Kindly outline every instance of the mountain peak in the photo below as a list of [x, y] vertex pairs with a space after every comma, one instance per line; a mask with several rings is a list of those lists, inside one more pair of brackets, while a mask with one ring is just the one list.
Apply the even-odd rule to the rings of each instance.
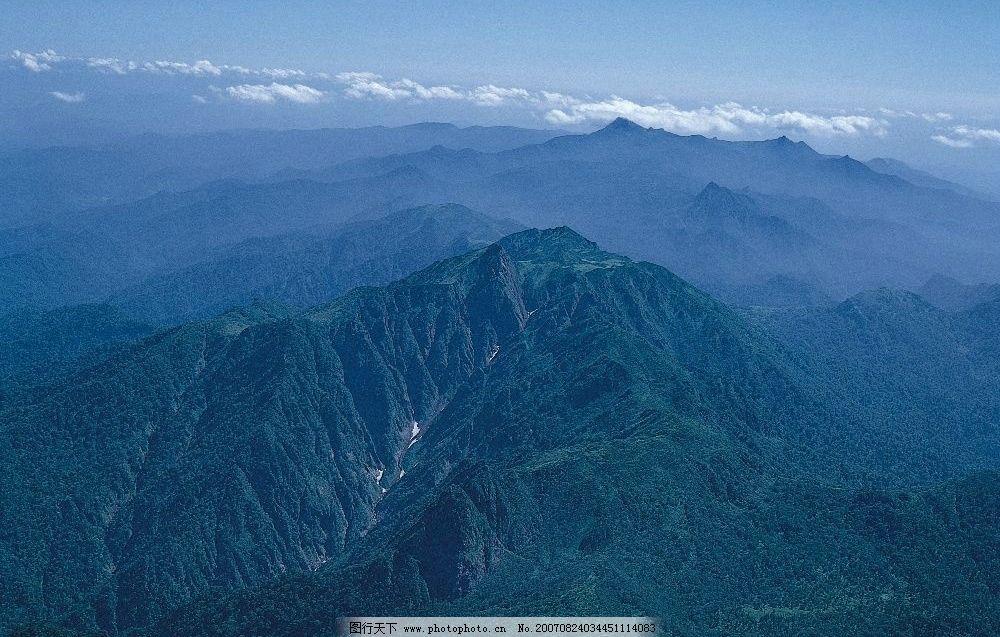
[[915, 311], [931, 312], [936, 311], [934, 307], [918, 295], [908, 290], [886, 287], [882, 287], [874, 289], [862, 291], [841, 302], [837, 307], [838, 311], [843, 314], [853, 314], [865, 316], [870, 316], [873, 312], [907, 313]]
[[695, 199], [696, 204], [718, 206], [731, 207], [735, 206], [746, 207], [753, 204], [752, 199], [746, 195], [738, 193], [711, 180], [699, 193]]
[[630, 132], [645, 131], [645, 128], [626, 118], [622, 117], [618, 117], [597, 132]]
[[700, 197], [720, 195], [726, 193], [732, 194], [732, 191], [727, 188], [721, 186], [714, 181], [709, 181], [698, 195]]
[[505, 272], [513, 267], [514, 262], [524, 265], [556, 264], [560, 267], [575, 266], [580, 264], [600, 262], [610, 265], [627, 263], [628, 259], [604, 252], [593, 243], [566, 226], [542, 230], [530, 229], [509, 235], [482, 249], [438, 262], [402, 280], [400, 284], [457, 283], [469, 287], [486, 278], [497, 278], [492, 274], [486, 277], [485, 273]]
[[745, 221], [752, 216], [759, 214], [759, 208], [756, 202], [748, 195], [735, 192], [714, 182], [710, 181], [695, 198], [689, 213], [698, 219], [726, 217], [741, 221]]
[[866, 164], [855, 159], [848, 155], [842, 156], [828, 158], [823, 164], [828, 170], [837, 174], [855, 179], [863, 179], [871, 183], [876, 183], [894, 186], [913, 186], [903, 178], [891, 174], [881, 173], [874, 170]]
[[604, 254], [595, 243], [582, 236], [567, 226], [545, 229], [530, 229], [510, 235], [500, 240], [500, 244], [518, 260], [558, 261], [562, 262]]
[[819, 155], [813, 148], [803, 141], [794, 141], [785, 135], [779, 137], [774, 139], [765, 140], [762, 144], [770, 150], [795, 157], [806, 158], [810, 158]]

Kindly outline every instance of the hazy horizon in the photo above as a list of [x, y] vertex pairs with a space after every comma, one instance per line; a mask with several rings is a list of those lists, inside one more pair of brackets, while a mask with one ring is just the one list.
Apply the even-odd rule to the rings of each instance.
[[[641, 4], [610, 8], [593, 3], [504, 10], [480, 6], [462, 12], [442, 2], [405, 10], [383, 3], [309, 5], [307, 22], [297, 12], [268, 8], [243, 13], [227, 5], [206, 8], [182, 1], [158, 10], [151, 23], [141, 9], [117, 2], [68, 8], [58, 3], [9, 3], [9, 19], [0, 29], [2, 52], [0, 111], [8, 124], [0, 129], [0, 142], [7, 146], [89, 143], [144, 132], [175, 133], [244, 128], [300, 128], [394, 126], [434, 120], [466, 125], [501, 125], [589, 132], [618, 116], [671, 132], [737, 140], [766, 139], [786, 135], [826, 153], [860, 158], [893, 157], [919, 168], [991, 173], [1000, 162], [1000, 97], [996, 93], [997, 70], [987, 63], [997, 46], [991, 30], [1000, 9], [988, 3], [965, 3], [949, 11], [928, 3], [892, 3], [876, 8], [853, 2], [838, 8], [798, 7], [782, 3], [737, 8], [679, 3], [665, 7]], [[38, 25], [29, 36], [21, 26]]]

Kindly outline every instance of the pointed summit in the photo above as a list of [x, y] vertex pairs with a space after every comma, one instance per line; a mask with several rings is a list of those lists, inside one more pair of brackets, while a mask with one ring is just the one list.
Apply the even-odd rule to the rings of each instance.
[[910, 184], [903, 179], [892, 175], [877, 172], [865, 164], [847, 155], [829, 158], [821, 165], [831, 173], [856, 179], [862, 179], [870, 183], [889, 184], [897, 186], [909, 186]]
[[701, 220], [726, 217], [743, 222], [747, 221], [750, 217], [761, 213], [756, 202], [748, 195], [735, 192], [712, 181], [708, 183], [696, 197], [689, 210], [689, 214]]
[[597, 132], [634, 132], [645, 131], [646, 129], [632, 121], [623, 117], [618, 117]]
[[821, 156], [804, 141], [794, 141], [784, 135], [777, 138], [766, 140], [762, 142], [754, 142], [755, 144], [760, 143], [762, 147], [779, 154], [784, 157], [796, 159], [813, 159]]
[[699, 194], [698, 199], [710, 197], [723, 196], [727, 193], [731, 195], [732, 191], [727, 188], [721, 186], [714, 181], [709, 181]]
[[735, 192], [728, 188], [722, 186], [711, 180], [700, 192], [695, 199], [696, 205], [705, 206], [729, 208], [738, 207], [748, 207], [753, 205], [752, 199], [746, 195]]

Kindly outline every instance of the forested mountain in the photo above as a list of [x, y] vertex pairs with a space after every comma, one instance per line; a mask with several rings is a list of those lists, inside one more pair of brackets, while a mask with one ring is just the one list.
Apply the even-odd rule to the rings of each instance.
[[346, 637], [351, 631], [391, 637], [473, 637], [462, 633], [505, 632], [527, 637], [734, 637], [1000, 637], [1000, 122], [1000, 3], [887, 3], [329, 2], [51, 2], [4, 0], [0, 10], [0, 221], [0, 637]]
[[[957, 467], [990, 466], [996, 463], [1000, 416], [1000, 380], [995, 359], [1000, 343], [995, 327], [999, 301], [992, 301], [955, 314], [933, 306], [920, 297], [904, 290], [882, 289], [861, 293], [839, 304], [815, 309], [797, 309], [764, 313], [758, 320], [788, 347], [799, 351], [816, 363], [814, 379], [836, 388], [842, 399], [870, 424], [872, 436], [857, 452], [869, 454], [868, 463], [886, 466], [901, 463], [921, 473], [927, 481], [955, 475]], [[883, 431], [910, 438], [904, 446], [888, 446], [879, 437]], [[947, 441], [963, 441], [957, 447]]]
[[[442, 501], [397, 526], [406, 535], [388, 549], [372, 549], [362, 564], [295, 576], [258, 590], [201, 600], [160, 623], [153, 635], [334, 635], [334, 619], [346, 613], [437, 613], [448, 616], [482, 613], [516, 616], [644, 614], [655, 608], [670, 634], [697, 636], [937, 634], [991, 635], [1000, 624], [996, 611], [998, 555], [996, 537], [1000, 472], [983, 472], [927, 490], [903, 491], [828, 488], [807, 481], [781, 480], [761, 489], [758, 482], [717, 485], [725, 474], [689, 458], [697, 472], [663, 465], [671, 450], [648, 440], [622, 453], [590, 446], [579, 455], [548, 456], [507, 470], [477, 464], [452, 480]], [[433, 573], [442, 555], [461, 555], [457, 564], [444, 563], [458, 586], [484, 571], [471, 594], [461, 599], [434, 584], [450, 575]], [[671, 478], [670, 497], [651, 487]], [[529, 523], [515, 526], [507, 520], [514, 515]], [[551, 534], [531, 532], [536, 528], [556, 530]], [[711, 494], [693, 499], [691, 491]], [[650, 535], [669, 525], [672, 531]], [[458, 523], [462, 531], [446, 533]]]
[[448, 126], [147, 138], [102, 148], [41, 150], [0, 161], [11, 223], [0, 232], [0, 450], [0, 520], [0, 628], [166, 635], [324, 634], [336, 615], [351, 613], [659, 615], [676, 634], [990, 634], [997, 632], [1000, 381], [1000, 302], [995, 287], [1000, 229], [999, 206], [898, 164], [827, 156], [786, 138], [743, 143], [677, 135], [619, 120], [590, 135]]
[[5, 341], [0, 351], [0, 379], [25, 370], [70, 361], [94, 350], [117, 343], [125, 342], [150, 334], [153, 330], [153, 326], [135, 320], [113, 306], [96, 304], [92, 305], [68, 306], [55, 309], [18, 312], [0, 318], [0, 333]]
[[[912, 386], [888, 380], [871, 385], [864, 405], [853, 400], [879, 363], [863, 359], [858, 377], [832, 366], [821, 342], [808, 336], [782, 345], [775, 316], [759, 327], [659, 266], [605, 252], [568, 228], [520, 232], [382, 287], [365, 287], [303, 312], [262, 304], [156, 334], [41, 391], [20, 396], [0, 413], [2, 495], [5, 625], [41, 620], [113, 633], [146, 627], [158, 635], [331, 634], [334, 616], [357, 613], [658, 615], [677, 634], [988, 634], [1000, 627], [996, 609], [1000, 481], [996, 471], [996, 411], [960, 428], [965, 411], [941, 415], [930, 452], [913, 454], [934, 403], [917, 400], [905, 423], [871, 417], [874, 401], [903, 403]], [[943, 328], [938, 311], [912, 297], [881, 293], [836, 306], [842, 334], [875, 334], [888, 352], [904, 345], [916, 329], [969, 334], [970, 356], [995, 354], [996, 313], [983, 306]], [[1000, 378], [996, 364], [970, 369], [950, 360], [956, 380]], [[741, 207], [719, 211], [740, 218]]]

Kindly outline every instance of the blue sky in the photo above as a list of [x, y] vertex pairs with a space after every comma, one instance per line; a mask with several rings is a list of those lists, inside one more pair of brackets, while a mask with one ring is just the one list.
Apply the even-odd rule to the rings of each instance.
[[[6, 102], [43, 94], [66, 112], [115, 125], [125, 107], [112, 99], [112, 91], [178, 96], [178, 121], [209, 128], [232, 125], [355, 125], [441, 119], [463, 122], [592, 128], [617, 112], [680, 132], [746, 138], [784, 133], [831, 151], [914, 156], [924, 163], [971, 163], [993, 160], [1000, 145], [992, 134], [1000, 125], [1000, 2], [767, 2], [474, 2], [282, 2], [266, 3], [173, 1], [151, 10], [148, 3], [98, 2], [77, 3], [7, 0], [0, 23], [0, 43], [12, 56], [0, 80], [19, 89]], [[305, 72], [297, 77], [179, 73], [125, 83], [112, 72], [80, 61], [113, 58], [124, 64], [209, 62], [218, 68], [289, 69]], [[530, 101], [508, 92], [492, 103], [442, 94], [446, 87], [468, 97], [480, 86], [529, 93]], [[144, 126], [135, 112], [124, 118], [131, 131]], [[49, 65], [36, 56], [45, 51], [56, 52]], [[271, 85], [312, 88], [321, 97], [312, 100], [305, 90]], [[366, 73], [366, 79], [343, 80], [347, 72]], [[443, 90], [423, 94], [406, 83]], [[192, 110], [189, 101], [217, 108]], [[262, 113], [245, 110], [250, 104], [265, 107]], [[266, 87], [232, 92], [230, 87]], [[542, 94], [564, 97], [539, 101]], [[153, 111], [148, 126], [157, 127]]]

